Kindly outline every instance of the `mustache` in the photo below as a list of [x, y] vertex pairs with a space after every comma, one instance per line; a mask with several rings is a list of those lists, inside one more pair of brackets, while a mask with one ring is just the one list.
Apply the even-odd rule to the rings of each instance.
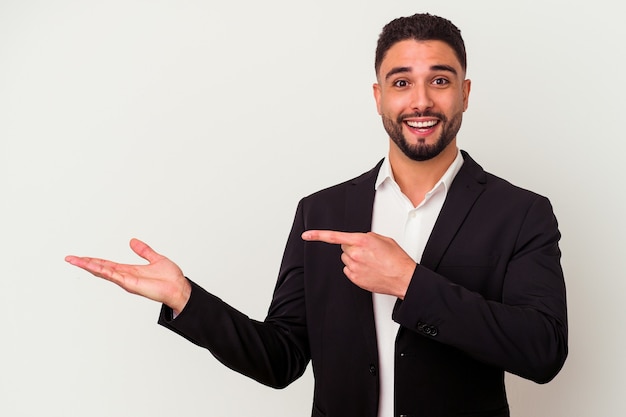
[[401, 123], [410, 118], [431, 117], [437, 118], [443, 122], [447, 122], [448, 120], [446, 116], [442, 113], [434, 112], [428, 110], [423, 112], [416, 112], [408, 114], [403, 114], [399, 115], [397, 119], [397, 123]]

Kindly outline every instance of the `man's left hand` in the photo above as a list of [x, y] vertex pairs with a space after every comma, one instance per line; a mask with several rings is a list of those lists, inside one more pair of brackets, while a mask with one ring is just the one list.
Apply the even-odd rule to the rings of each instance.
[[301, 235], [304, 241], [317, 241], [340, 245], [343, 252], [341, 258], [344, 265], [344, 274], [356, 285], [366, 290], [376, 293], [393, 295], [401, 299], [404, 298], [417, 263], [392, 239], [372, 232], [364, 233], [352, 233], [327, 230], [308, 230]]

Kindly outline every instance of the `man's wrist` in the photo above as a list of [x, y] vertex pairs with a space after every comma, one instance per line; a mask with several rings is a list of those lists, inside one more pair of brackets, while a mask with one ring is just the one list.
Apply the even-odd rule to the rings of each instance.
[[187, 278], [183, 278], [182, 287], [176, 300], [172, 305], [167, 305], [173, 310], [173, 318], [176, 318], [183, 310], [187, 304], [190, 298], [191, 294], [191, 284]]

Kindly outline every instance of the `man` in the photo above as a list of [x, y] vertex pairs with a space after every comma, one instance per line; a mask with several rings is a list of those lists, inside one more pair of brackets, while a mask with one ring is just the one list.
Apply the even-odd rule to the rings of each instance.
[[159, 323], [212, 352], [218, 360], [235, 370], [273, 387], [284, 387], [302, 375], [310, 359], [316, 380], [312, 416], [509, 416], [504, 384], [504, 370], [544, 384], [561, 370], [567, 354], [566, 300], [558, 243], [560, 236], [548, 199], [516, 187], [488, 173], [456, 146], [456, 137], [469, 97], [471, 81], [466, 78], [466, 54], [460, 32], [451, 22], [435, 16], [420, 14], [391, 21], [379, 36], [375, 65], [377, 82], [373, 87], [377, 108], [389, 137], [389, 155], [367, 174], [306, 197], [300, 202], [286, 247], [269, 313], [263, 322], [253, 321], [187, 279], [174, 263], [137, 240], [131, 240], [131, 248], [150, 263], [144, 266], [123, 265], [100, 259], [69, 256], [65, 260], [130, 291], [164, 303]]

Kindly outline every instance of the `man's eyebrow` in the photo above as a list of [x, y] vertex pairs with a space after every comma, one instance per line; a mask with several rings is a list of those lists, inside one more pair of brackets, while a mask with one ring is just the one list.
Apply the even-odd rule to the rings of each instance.
[[[450, 72], [455, 75], [458, 74], [457, 70], [452, 66], [444, 64], [438, 64], [430, 67], [430, 71], [443, 71]], [[403, 73], [408, 73], [412, 71], [412, 67], [393, 67], [385, 76], [385, 80], [387, 80], [391, 77], [396, 74]]]
[[441, 64], [437, 64], [439, 65], [435, 65], [431, 66], [431, 70], [436, 71], [445, 71], [453, 73], [455, 75], [457, 75], [457, 70], [453, 67], [449, 65]]
[[385, 76], [385, 80], [387, 80], [394, 75], [400, 73], [405, 73], [413, 71], [411, 67], [394, 67], [396, 68], [392, 68]]

